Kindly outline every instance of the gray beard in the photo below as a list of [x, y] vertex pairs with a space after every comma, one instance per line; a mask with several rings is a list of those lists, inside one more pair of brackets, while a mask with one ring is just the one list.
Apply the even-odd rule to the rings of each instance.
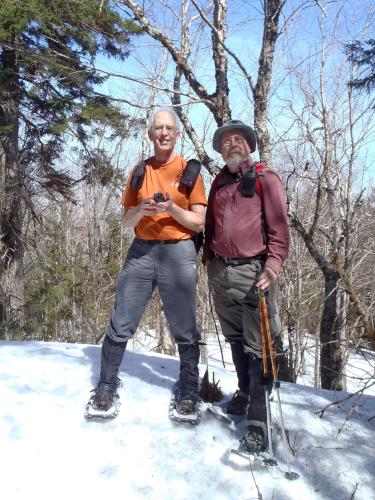
[[236, 168], [238, 167], [249, 158], [248, 157], [247, 155], [243, 155], [239, 153], [234, 153], [226, 160], [226, 164], [229, 168], [231, 167]]

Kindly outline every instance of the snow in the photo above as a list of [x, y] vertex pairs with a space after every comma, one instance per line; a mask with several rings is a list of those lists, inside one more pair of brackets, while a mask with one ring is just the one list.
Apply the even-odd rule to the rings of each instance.
[[[119, 372], [124, 384], [119, 390], [122, 404], [116, 420], [101, 423], [85, 421], [83, 417], [85, 405], [97, 380], [100, 362], [100, 346], [59, 343], [1, 341], [0, 346], [0, 498], [6, 500], [115, 499], [183, 500], [188, 499], [221, 500], [249, 500], [259, 498], [266, 500], [313, 499], [375, 499], [375, 457], [373, 451], [375, 400], [374, 385], [365, 392], [327, 409], [321, 419], [317, 413], [330, 403], [344, 398], [349, 394], [315, 389], [307, 385], [282, 383], [280, 390], [285, 425], [295, 454], [290, 457], [290, 469], [301, 475], [297, 481], [289, 481], [283, 476], [287, 468], [281, 433], [275, 430], [273, 442], [279, 467], [270, 469], [228, 453], [245, 430], [245, 422], [233, 427], [218, 421], [203, 408], [200, 426], [173, 423], [167, 418], [170, 392], [178, 372], [178, 359], [142, 350], [127, 350]], [[214, 340], [209, 349], [209, 373], [214, 372], [227, 398], [236, 387], [235, 373], [226, 349], [227, 367], [222, 368], [218, 347]], [[355, 391], [362, 387], [364, 379], [374, 380], [374, 355], [368, 352], [365, 357], [354, 353], [350, 359], [349, 390]], [[277, 401], [275, 396], [271, 403], [273, 424], [276, 430], [280, 423]], [[200, 372], [202, 377], [206, 367], [201, 364]]]

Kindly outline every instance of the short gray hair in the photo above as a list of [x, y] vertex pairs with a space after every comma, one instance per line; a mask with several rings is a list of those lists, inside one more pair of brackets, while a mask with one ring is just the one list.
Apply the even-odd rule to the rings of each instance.
[[172, 107], [164, 106], [162, 107], [156, 108], [152, 111], [148, 117], [147, 122], [147, 129], [150, 131], [152, 128], [153, 123], [155, 115], [160, 112], [166, 112], [173, 116], [176, 126], [176, 130], [180, 132], [180, 126], [178, 116]]

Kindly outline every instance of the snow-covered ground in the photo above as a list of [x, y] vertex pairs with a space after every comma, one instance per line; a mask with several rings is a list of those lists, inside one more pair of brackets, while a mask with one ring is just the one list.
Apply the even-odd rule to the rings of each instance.
[[[244, 422], [233, 428], [218, 421], [204, 410], [200, 425], [176, 424], [167, 419], [170, 392], [178, 372], [178, 359], [140, 350], [126, 351], [120, 374], [123, 382], [120, 392], [122, 405], [118, 417], [113, 421], [104, 423], [86, 422], [83, 417], [84, 408], [99, 374], [100, 346], [33, 342], [0, 342], [0, 498], [4, 500], [96, 499], [207, 500], [296, 499], [375, 500], [375, 456], [374, 452], [375, 402], [374, 385], [363, 395], [359, 395], [327, 409], [321, 419], [317, 413], [331, 402], [344, 398], [348, 394], [314, 389], [308, 385], [282, 383], [280, 391], [285, 423], [295, 455], [290, 458], [291, 470], [299, 473], [299, 479], [291, 482], [283, 476], [287, 468], [281, 435], [277, 431], [279, 420], [276, 398], [271, 404], [275, 429], [274, 446], [279, 468], [269, 469], [246, 461], [228, 453], [245, 430]], [[235, 374], [226, 349], [227, 367], [222, 369], [218, 347], [215, 342], [209, 348], [209, 368], [228, 397], [235, 388]], [[359, 376], [374, 381], [374, 357], [355, 354], [351, 358], [348, 390], [355, 392], [360, 386]], [[206, 367], [201, 365], [202, 377]]]

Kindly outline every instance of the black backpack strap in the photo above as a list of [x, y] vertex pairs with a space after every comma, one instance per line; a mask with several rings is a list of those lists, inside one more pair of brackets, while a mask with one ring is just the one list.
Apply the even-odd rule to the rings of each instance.
[[135, 167], [133, 171], [132, 179], [130, 185], [134, 190], [139, 190], [142, 186], [144, 179], [145, 174], [146, 162], [145, 160], [141, 160]]
[[256, 162], [251, 165], [245, 172], [242, 177], [239, 177], [234, 174], [231, 174], [225, 166], [220, 173], [225, 174], [219, 180], [218, 185], [218, 189], [219, 189], [229, 184], [238, 183], [240, 184], [241, 193], [243, 197], [250, 197], [254, 196], [255, 192], [262, 198], [261, 191], [260, 177], [262, 176], [261, 169], [264, 165], [264, 164], [260, 162]]
[[219, 179], [218, 184], [218, 189], [219, 189], [229, 184], [239, 183], [240, 182], [240, 178], [238, 177], [230, 177], [226, 176]]
[[[188, 160], [182, 175], [179, 182], [180, 186], [184, 187], [187, 191], [187, 193], [190, 193], [194, 187], [201, 170], [201, 165], [199, 161], [195, 159]], [[198, 255], [198, 253], [203, 244], [204, 237], [203, 230], [192, 237], [196, 251]]]
[[244, 197], [251, 197], [255, 194], [256, 186], [257, 175], [255, 165], [253, 164], [247, 169], [242, 177], [240, 182], [242, 195]]
[[201, 165], [199, 161], [195, 159], [190, 159], [187, 163], [180, 179], [180, 185], [186, 188], [190, 192], [193, 188], [196, 182], [201, 170]]
[[[190, 159], [187, 163], [180, 179], [180, 185], [186, 188], [190, 192], [193, 188], [196, 182], [201, 170], [201, 165], [199, 161], [195, 159]], [[142, 160], [135, 167], [133, 171], [132, 178], [130, 185], [133, 189], [138, 190], [141, 188], [144, 180], [146, 164], [146, 161]]]

